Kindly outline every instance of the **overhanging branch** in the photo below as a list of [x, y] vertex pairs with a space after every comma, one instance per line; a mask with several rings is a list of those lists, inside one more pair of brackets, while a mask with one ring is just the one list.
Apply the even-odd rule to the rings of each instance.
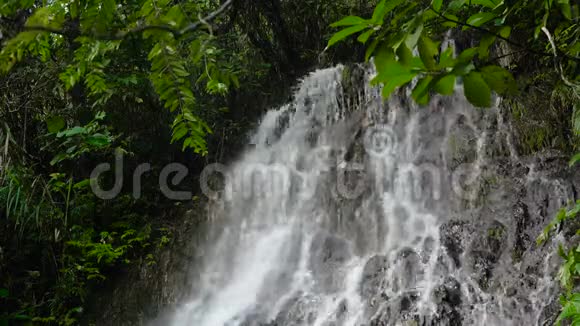
[[[477, 26], [451, 18], [448, 17], [431, 7], [430, 9], [434, 12], [441, 18], [446, 21], [458, 24], [458, 25], [471, 28], [478, 31], [494, 36], [499, 39], [503, 40], [510, 44], [519, 48], [526, 52], [540, 56], [549, 57], [557, 57], [557, 54], [555, 54], [533, 50], [526, 46], [509, 39], [480, 26]], [[562, 57], [567, 59], [576, 61], [580, 60], [580, 58], [574, 57], [558, 51]]]
[[191, 24], [182, 29], [180, 33], [182, 35], [193, 31], [203, 24], [205, 24], [211, 22], [222, 14], [233, 4], [234, 0], [228, 0], [225, 2], [215, 11], [206, 16], [206, 17], [199, 19], [199, 21]]
[[41, 26], [34, 25], [30, 26], [24, 26], [24, 31], [29, 31], [34, 32], [32, 31], [41, 32], [45, 32], [66, 36], [66, 32], [63, 30], [58, 29], [46, 26]]
[[[177, 38], [196, 30], [202, 26], [211, 22], [221, 15], [233, 4], [234, 0], [227, 0], [215, 11], [206, 16], [201, 18], [196, 22], [189, 25], [181, 29], [177, 29], [168, 25], [155, 25], [139, 26], [127, 31], [121, 31], [114, 34], [109, 34], [105, 35], [99, 34], [82, 34], [79, 36], [87, 36], [99, 40], [123, 40], [128, 36], [134, 34], [139, 34], [151, 30], [156, 30], [168, 32], [172, 34]], [[23, 31], [31, 31], [46, 32], [65, 36], [67, 35], [66, 31], [46, 26], [41, 26], [34, 25], [30, 26], [25, 26]]]

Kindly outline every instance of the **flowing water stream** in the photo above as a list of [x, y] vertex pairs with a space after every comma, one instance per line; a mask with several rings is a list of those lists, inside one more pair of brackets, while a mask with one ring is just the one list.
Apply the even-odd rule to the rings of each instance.
[[[314, 72], [303, 80], [291, 103], [267, 113], [252, 138], [253, 145], [228, 169], [224, 190], [215, 195], [210, 230], [195, 288], [182, 290], [191, 292], [190, 299], [175, 311], [169, 324], [176, 326], [292, 325], [534, 325], [543, 323], [544, 309], [556, 295], [557, 286], [550, 279], [555, 266], [550, 254], [531, 253], [532, 264], [515, 258], [505, 248], [523, 241], [513, 229], [519, 225], [511, 216], [510, 190], [502, 189], [501, 181], [493, 181], [498, 165], [495, 152], [502, 151], [505, 163], [519, 159], [511, 142], [510, 126], [496, 108], [484, 111], [471, 107], [461, 95], [436, 99], [426, 108], [417, 108], [404, 96], [395, 97], [385, 104], [376, 88], [345, 89], [342, 66]], [[528, 177], [536, 171], [522, 163], [525, 177], [514, 189], [540, 179]], [[521, 277], [526, 264], [535, 267], [533, 285]], [[362, 84], [368, 85], [372, 70], [360, 74]]]

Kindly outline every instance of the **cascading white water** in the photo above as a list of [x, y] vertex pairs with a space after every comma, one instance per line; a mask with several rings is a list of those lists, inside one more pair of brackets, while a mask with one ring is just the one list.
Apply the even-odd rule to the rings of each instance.
[[[545, 300], [554, 295], [549, 278], [539, 282], [524, 304], [507, 297], [501, 285], [493, 289], [478, 274], [466, 249], [454, 255], [442, 235], [442, 227], [452, 216], [475, 217], [479, 186], [484, 174], [490, 121], [501, 118], [473, 108], [460, 96], [434, 99], [429, 108], [415, 108], [401, 97], [384, 104], [376, 88], [365, 87], [357, 91], [342, 89], [343, 66], [317, 71], [303, 80], [292, 104], [267, 113], [252, 139], [254, 145], [229, 170], [224, 191], [215, 200], [212, 225], [197, 286], [191, 290], [191, 299], [173, 314], [171, 326], [270, 325], [529, 325], [538, 323]], [[474, 156], [468, 165], [456, 166], [453, 155], [460, 140], [473, 144]], [[504, 260], [493, 258], [493, 262], [503, 266]], [[545, 273], [551, 271], [546, 256]], [[492, 239], [485, 243], [494, 248]]]

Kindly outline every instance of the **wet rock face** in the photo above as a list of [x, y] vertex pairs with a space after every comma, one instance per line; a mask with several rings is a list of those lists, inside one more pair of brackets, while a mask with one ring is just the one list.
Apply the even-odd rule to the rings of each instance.
[[461, 284], [452, 277], [448, 277], [444, 282], [436, 288], [433, 294], [433, 299], [437, 306], [437, 312], [431, 321], [431, 325], [441, 325], [458, 326], [463, 325], [463, 319], [461, 313], [462, 295]]
[[467, 254], [468, 266], [471, 270], [480, 286], [484, 289], [487, 289], [489, 285], [489, 281], [492, 276], [493, 271], [503, 252], [507, 238], [506, 231], [506, 227], [498, 221], [494, 221], [487, 229], [486, 233], [480, 232], [474, 234], [475, 237]]
[[414, 313], [414, 309], [416, 309], [416, 303], [419, 297], [419, 294], [415, 292], [409, 292], [390, 300], [388, 305], [371, 317], [370, 324], [372, 326], [378, 326], [397, 325], [401, 324], [406, 325], [412, 325], [416, 318], [417, 318]]
[[462, 115], [456, 117], [455, 121], [449, 130], [450, 133], [447, 137], [447, 142], [445, 145], [448, 147], [446, 159], [451, 170], [455, 170], [459, 165], [467, 163], [473, 163], [477, 158], [477, 134], [469, 120], [466, 116]]
[[441, 242], [450, 258], [452, 259], [456, 267], [461, 267], [461, 257], [464, 253], [467, 239], [471, 231], [470, 227], [468, 223], [464, 221], [449, 221], [441, 225], [440, 230], [440, 234]]
[[[263, 284], [272, 295], [235, 316], [226, 326], [295, 326], [312, 325], [324, 318], [323, 326], [342, 326], [351, 314], [361, 312], [364, 322], [356, 326], [442, 326], [481, 325], [480, 316], [502, 316], [484, 322], [490, 325], [502, 325], [513, 321], [515, 325], [549, 324], [557, 313], [558, 284], [551, 284], [551, 276], [560, 260], [548, 260], [554, 251], [550, 246], [536, 247], [534, 239], [567, 199], [577, 197], [580, 192], [580, 169], [570, 170], [561, 154], [549, 153], [526, 158], [512, 157], [505, 133], [495, 115], [470, 117], [450, 111], [453, 119], [447, 124], [444, 110], [456, 104], [444, 102], [435, 112], [423, 112], [418, 122], [427, 128], [407, 129], [408, 124], [400, 123], [396, 132], [400, 137], [417, 132], [417, 142], [424, 145], [424, 152], [414, 160], [415, 164], [440, 164], [452, 171], [460, 165], [479, 162], [479, 174], [473, 187], [476, 196], [456, 202], [444, 196], [443, 214], [433, 224], [411, 225], [405, 223], [415, 216], [428, 219], [423, 210], [433, 212], [428, 206], [411, 211], [394, 197], [386, 204], [382, 193], [367, 189], [355, 200], [318, 198], [317, 207], [332, 217], [328, 230], [309, 233], [313, 241], [291, 250], [297, 253], [293, 263], [279, 262], [275, 266], [288, 272]], [[132, 274], [130, 282], [115, 289], [112, 301], [105, 304], [101, 325], [138, 325], [165, 306], [184, 299], [179, 290], [192, 288], [192, 264], [178, 253], [197, 251], [186, 240], [164, 254], [156, 268], [143, 268]], [[363, 144], [365, 136], [363, 122], [358, 120], [328, 137], [342, 144], [341, 137], [350, 139], [347, 152], [331, 154], [331, 158], [341, 157], [347, 162], [368, 163], [369, 158]], [[300, 265], [301, 248], [308, 252], [304, 259], [309, 287], [289, 293], [279, 290], [281, 284], [293, 284], [296, 266]], [[291, 115], [280, 117], [272, 142], [276, 141], [284, 130], [292, 127]], [[310, 147], [317, 146], [323, 126], [316, 123], [308, 139]], [[355, 70], [349, 78], [351, 86], [365, 81]], [[330, 189], [336, 187], [336, 179], [325, 179], [326, 183], [317, 186]], [[481, 130], [489, 131], [482, 148], [478, 149]], [[393, 216], [387, 216], [383, 205], [394, 205]], [[351, 88], [348, 97], [358, 97], [360, 88]], [[410, 110], [402, 110], [401, 121], [409, 120]], [[346, 184], [350, 187], [360, 178], [353, 174]], [[346, 280], [353, 268], [356, 264], [356, 277]], [[303, 105], [315, 110], [310, 98]], [[158, 319], [153, 325], [171, 323]], [[383, 245], [394, 238], [391, 248]], [[361, 261], [351, 265], [354, 256]], [[429, 123], [436, 112], [442, 113]], [[432, 187], [427, 183], [419, 183], [423, 187]], [[347, 281], [353, 286], [346, 291]], [[277, 310], [270, 310], [275, 302]], [[360, 300], [353, 303], [352, 296]]]
[[343, 265], [351, 256], [349, 244], [344, 239], [325, 233], [320, 233], [316, 235], [311, 248], [310, 265], [316, 278], [317, 284], [323, 291], [330, 292], [336, 291], [341, 285], [339, 282], [343, 279], [344, 275], [338, 271], [342, 270]]
[[297, 326], [307, 324], [312, 324], [316, 318], [316, 313], [317, 302], [316, 298], [309, 296], [303, 296], [299, 294], [299, 295], [291, 299], [287, 302], [273, 321], [267, 325], [273, 326], [284, 325]]
[[514, 260], [519, 261], [526, 249], [533, 245], [532, 237], [527, 233], [526, 226], [531, 222], [530, 217], [528, 210], [528, 206], [524, 203], [520, 201], [515, 206], [513, 211], [513, 215], [515, 222], [516, 227], [515, 230], [515, 238], [513, 252], [513, 256]]
[[[503, 296], [503, 305], [530, 317], [537, 308], [541, 315], [526, 322], [532, 326], [538, 320], [546, 325], [552, 323], [558, 312], [557, 291], [539, 308], [530, 299], [530, 294], [541, 289], [545, 270], [545, 259], [553, 252], [551, 248], [535, 247], [533, 238], [552, 217], [558, 196], [550, 184], [533, 181], [533, 196], [523, 188], [521, 179], [527, 175], [525, 170], [504, 168], [501, 172], [501, 185], [508, 194], [500, 204], [491, 201], [480, 207], [468, 218], [457, 218], [443, 222], [438, 229], [442, 260], [452, 263], [441, 274], [450, 275], [460, 269], [469, 270], [469, 280], [473, 281], [478, 290], [466, 285], [468, 280], [447, 276], [433, 288], [430, 297], [435, 309], [430, 316], [418, 316], [420, 293], [416, 291], [404, 291], [404, 288], [412, 288], [416, 278], [421, 275], [422, 253], [410, 248], [401, 248], [394, 262], [398, 266], [395, 275], [388, 275], [388, 271], [394, 267], [387, 257], [379, 254], [371, 256], [366, 262], [362, 270], [358, 291], [363, 300], [363, 312], [369, 326], [406, 325], [453, 326], [472, 325], [474, 321], [467, 319], [473, 308], [466, 294], [477, 295], [478, 291], [489, 296]], [[142, 306], [151, 305], [151, 298], [158, 303], [175, 301], [173, 295], [166, 290], [173, 287], [161, 282], [165, 277], [143, 268], [139, 277], [147, 295], [121, 286], [115, 292], [118, 298], [133, 298], [122, 304], [116, 299], [112, 300], [118, 304], [109, 307], [105, 314], [108, 319], [101, 325], [141, 325], [148, 317]], [[326, 232], [320, 232], [314, 237], [310, 250], [309, 265], [317, 287], [321, 292], [330, 293], [337, 291], [344, 276], [340, 271], [345, 268], [345, 264], [353, 255], [350, 242]], [[299, 326], [312, 324], [317, 318], [321, 302], [317, 297], [299, 293], [287, 301], [272, 320], [258, 308], [233, 324], [244, 326]], [[160, 271], [172, 277], [171, 282], [177, 281], [190, 288], [185, 273], [188, 267], [181, 267], [183, 274], [176, 263], [184, 263], [184, 259], [175, 257], [176, 253], [167, 252], [159, 264]], [[544, 167], [551, 175], [568, 181], [559, 185], [565, 189], [574, 190], [580, 183], [580, 172], [571, 173], [562, 166], [559, 170], [553, 164]], [[354, 309], [345, 302], [340, 302], [331, 314], [328, 325], [342, 325], [345, 315]], [[389, 296], [388, 290], [402, 290], [397, 296]], [[554, 261], [553, 266], [557, 266], [558, 261]], [[393, 286], [393, 277], [397, 280]]]
[[386, 284], [385, 280], [387, 276], [386, 274], [388, 261], [386, 257], [377, 255], [371, 258], [366, 264], [363, 271], [363, 274], [360, 285], [360, 294], [366, 301], [366, 307], [365, 315], [370, 317], [375, 313], [380, 305], [389, 299], [384, 288]]
[[360, 293], [363, 297], [367, 298], [371, 298], [381, 294], [381, 288], [384, 284], [385, 272], [386, 272], [388, 260], [385, 256], [376, 255], [369, 259], [364, 268], [361, 282], [360, 287]]
[[449, 277], [445, 279], [444, 283], [438, 286], [435, 290], [433, 295], [434, 297], [434, 301], [440, 304], [445, 304], [455, 308], [461, 305], [462, 301], [461, 285], [454, 277]]

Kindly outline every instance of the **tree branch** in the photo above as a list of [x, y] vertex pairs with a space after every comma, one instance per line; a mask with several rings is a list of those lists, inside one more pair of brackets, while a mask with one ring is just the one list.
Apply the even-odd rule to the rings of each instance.
[[520, 50], [515, 51], [501, 55], [491, 58], [486, 62], [486, 64], [490, 64], [494, 62], [503, 58], [507, 57], [520, 53], [526, 52], [528, 50], [524, 49], [520, 49]]
[[[529, 48], [524, 45], [520, 44], [500, 35], [493, 32], [487, 29], [482, 27], [476, 26], [466, 23], [447, 17], [433, 8], [434, 7], [429, 8], [434, 12], [441, 18], [449, 22], [455, 23], [461, 26], [469, 27], [471, 28], [487, 34], [492, 35], [499, 39], [503, 40], [510, 44], [515, 46], [529, 53], [541, 56], [548, 57], [553, 57], [558, 56], [553, 54], [544, 52], [540, 52]], [[579, 58], [567, 55], [564, 53], [560, 53], [562, 57], [572, 60], [579, 60]]]
[[217, 10], [211, 13], [207, 16], [203, 18], [199, 19], [199, 21], [195, 23], [193, 23], [188, 26], [187, 26], [180, 31], [181, 36], [182, 35], [195, 30], [201, 25], [204, 24], [211, 22], [216, 18], [222, 14], [233, 4], [234, 0], [228, 0], [222, 4]]
[[67, 35], [65, 31], [63, 30], [58, 29], [46, 26], [41, 26], [33, 25], [31, 26], [24, 26], [23, 30], [26, 31], [46, 32], [60, 35], [65, 36]]
[[[114, 34], [105, 35], [93, 34], [82, 34], [79, 36], [88, 36], [100, 40], [123, 40], [128, 36], [134, 34], [139, 34], [151, 30], [158, 30], [168, 32], [172, 34], [177, 38], [196, 30], [201, 26], [214, 20], [222, 14], [233, 4], [234, 0], [227, 0], [215, 11], [193, 23], [181, 29], [177, 29], [167, 25], [155, 25], [139, 26], [127, 31], [120, 31]], [[46, 26], [25, 26], [23, 31], [33, 31], [46, 32], [66, 36], [67, 34], [65, 30], [61, 30]]]

